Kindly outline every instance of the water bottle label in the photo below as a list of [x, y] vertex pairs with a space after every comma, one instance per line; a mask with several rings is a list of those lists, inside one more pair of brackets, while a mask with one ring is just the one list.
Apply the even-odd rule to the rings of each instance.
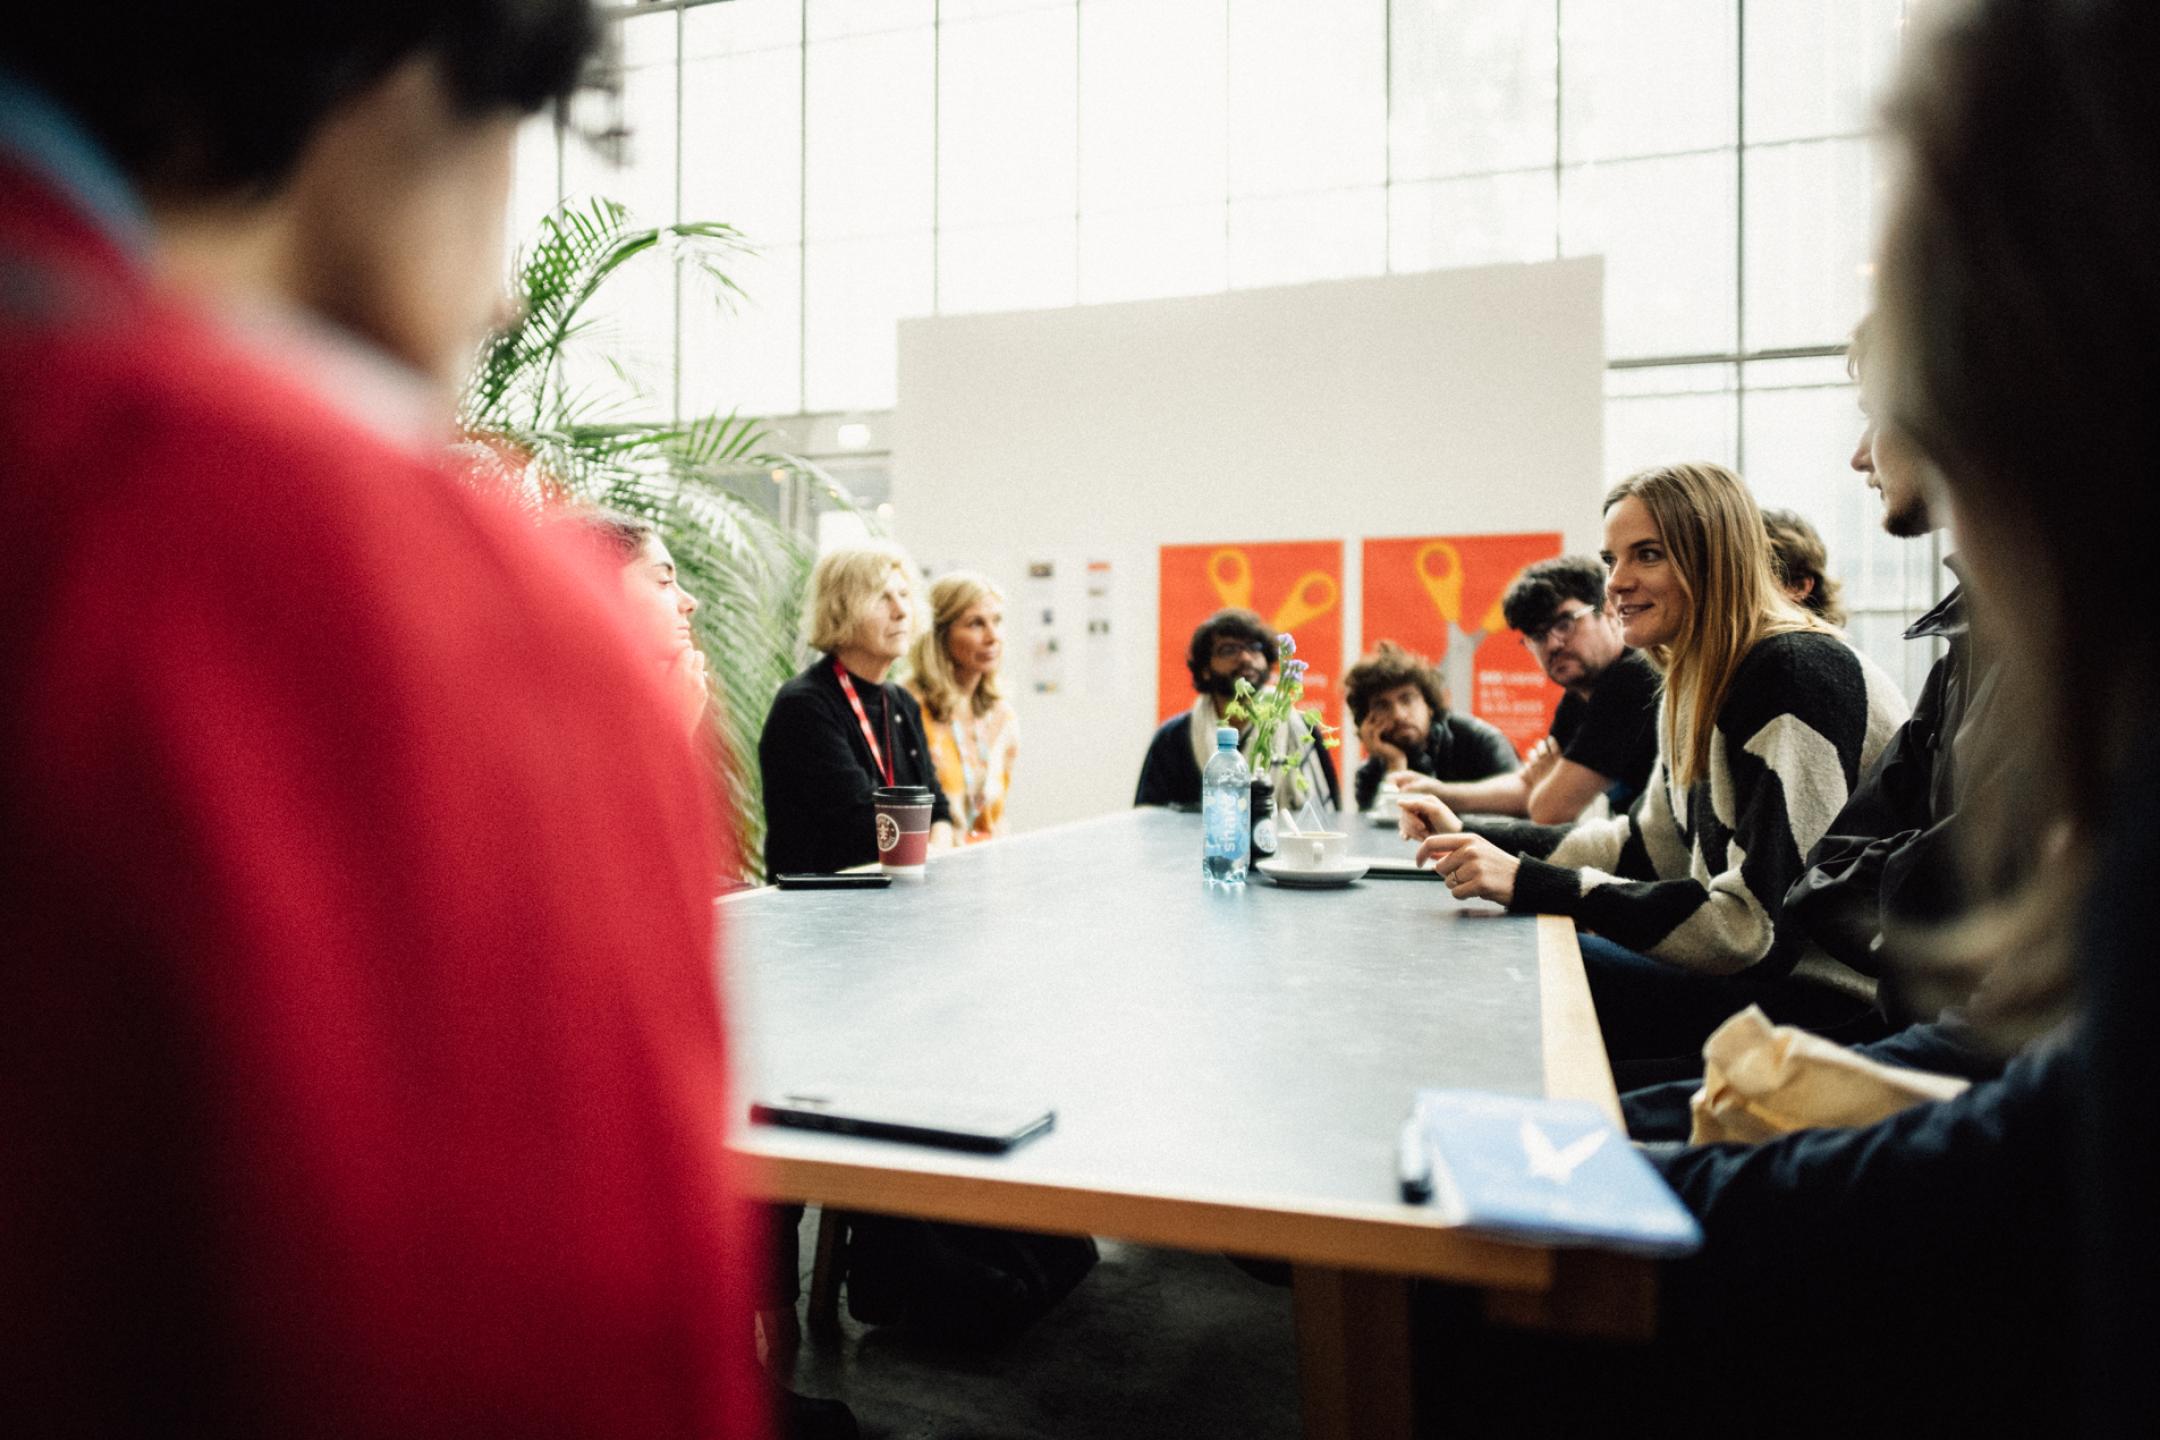
[[1240, 851], [1242, 838], [1237, 832], [1239, 819], [1234, 796], [1208, 796], [1204, 818], [1206, 851], [1212, 855], [1232, 855]]

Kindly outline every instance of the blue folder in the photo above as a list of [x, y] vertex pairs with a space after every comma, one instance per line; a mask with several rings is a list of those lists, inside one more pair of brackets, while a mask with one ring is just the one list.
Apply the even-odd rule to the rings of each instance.
[[1696, 1220], [1644, 1158], [1599, 1109], [1585, 1101], [1525, 1099], [1471, 1091], [1422, 1090], [1417, 1097], [1417, 1118], [1432, 1162], [1434, 1202], [1453, 1221], [1500, 1238], [1547, 1245], [1599, 1247], [1656, 1257], [1684, 1256], [1699, 1248], [1702, 1236]]

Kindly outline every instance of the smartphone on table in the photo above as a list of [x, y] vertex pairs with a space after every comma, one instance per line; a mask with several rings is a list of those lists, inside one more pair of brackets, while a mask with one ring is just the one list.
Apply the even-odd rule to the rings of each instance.
[[861, 871], [857, 872], [778, 874], [772, 877], [777, 887], [784, 890], [797, 889], [887, 889], [892, 883], [892, 877], [880, 871]]
[[940, 1093], [857, 1087], [800, 1087], [755, 1100], [749, 1110], [752, 1122], [893, 1140], [982, 1153], [1003, 1153], [1053, 1127], [1055, 1110], [1032, 1103], [998, 1101]]

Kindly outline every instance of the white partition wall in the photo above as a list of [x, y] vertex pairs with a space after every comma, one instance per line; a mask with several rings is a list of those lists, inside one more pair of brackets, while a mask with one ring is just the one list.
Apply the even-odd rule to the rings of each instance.
[[[893, 492], [898, 536], [934, 572], [965, 566], [992, 575], [1008, 594], [1008, 677], [1023, 724], [1023, 748], [1009, 816], [1020, 830], [1101, 813], [1128, 804], [1156, 711], [1156, 564], [1162, 544], [1338, 538], [1346, 542], [1344, 642], [1352, 655], [1358, 634], [1358, 541], [1367, 536], [1560, 530], [1572, 549], [1595, 549], [1602, 481], [1602, 261], [1590, 258], [1012, 314], [937, 317], [900, 322]], [[1108, 562], [1107, 595], [1089, 595], [1087, 566]], [[1035, 643], [1046, 632], [1058, 640], [1057, 660], [1041, 671]], [[1029, 577], [1037, 562], [1055, 567], [1049, 580]]]

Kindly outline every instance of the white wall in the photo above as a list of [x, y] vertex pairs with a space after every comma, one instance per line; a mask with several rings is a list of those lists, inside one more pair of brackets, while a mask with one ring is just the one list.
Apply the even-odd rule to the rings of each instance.
[[[899, 404], [893, 421], [896, 534], [933, 573], [960, 566], [987, 572], [1008, 595], [1008, 676], [1024, 728], [1010, 818], [1020, 830], [1097, 814], [1128, 804], [1155, 715], [1157, 550], [1162, 544], [1340, 538], [1345, 542], [1345, 658], [1354, 657], [1358, 634], [1358, 541], [1368, 536], [1561, 530], [1571, 549], [1596, 549], [1603, 418], [1602, 260], [1589, 258], [1024, 313], [911, 319], [899, 323]], [[1054, 611], [1064, 650], [1060, 691], [1033, 693], [1028, 648], [1035, 628], [1027, 566], [1038, 559], [1055, 562]], [[1083, 570], [1089, 560], [1110, 560], [1114, 576], [1108, 640], [1089, 644]]]

